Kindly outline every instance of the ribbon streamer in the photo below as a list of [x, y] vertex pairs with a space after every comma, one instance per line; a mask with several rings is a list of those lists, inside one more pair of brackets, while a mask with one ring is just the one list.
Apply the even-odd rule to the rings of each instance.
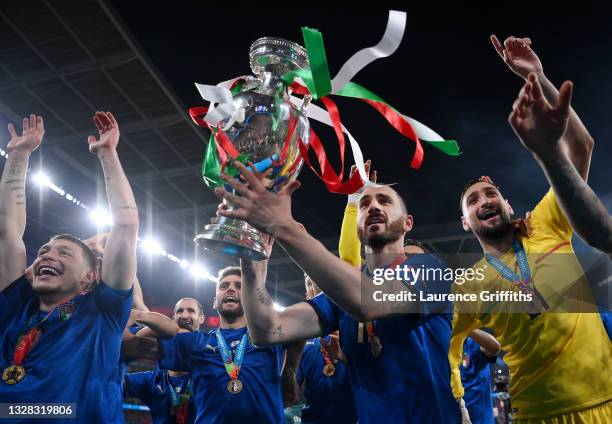
[[387, 57], [391, 55], [396, 51], [400, 44], [405, 30], [406, 22], [406, 13], [398, 11], [390, 11], [385, 32], [380, 42], [375, 46], [363, 49], [354, 54], [343, 66], [331, 82], [332, 88], [332, 93], [335, 94], [347, 83], [352, 80], [355, 75], [372, 62], [377, 59]]
[[[434, 131], [414, 119], [402, 114], [371, 91], [351, 81], [354, 76], [376, 59], [387, 57], [394, 53], [400, 45], [406, 27], [406, 12], [390, 11], [386, 29], [381, 41], [373, 47], [364, 48], [353, 55], [341, 68], [335, 77], [331, 80], [322, 37], [319, 31], [304, 27], [302, 31], [308, 55], [310, 67], [289, 72], [281, 77], [297, 95], [309, 95], [323, 102], [327, 110], [311, 103], [306, 110], [307, 116], [334, 128], [339, 143], [342, 166], [339, 175], [335, 173], [316, 134], [311, 129], [307, 140], [300, 139], [300, 152], [307, 165], [323, 180], [330, 191], [349, 194], [356, 191], [362, 184], [379, 186], [371, 182], [366, 175], [363, 154], [357, 141], [341, 123], [336, 105], [327, 95], [331, 94], [360, 99], [376, 109], [398, 132], [415, 142], [415, 153], [409, 166], [417, 170], [421, 165], [424, 154], [421, 140], [448, 155], [456, 156], [461, 153], [455, 140], [446, 140]], [[221, 170], [234, 172], [227, 158], [245, 161], [244, 155], [239, 155], [224, 132], [236, 122], [244, 122], [244, 109], [235, 109], [231, 95], [240, 89], [237, 85], [246, 82], [247, 89], [255, 87], [254, 78], [243, 76], [220, 83], [216, 86], [196, 85], [203, 98], [211, 102], [210, 110], [201, 118], [203, 108], [190, 108], [190, 115], [198, 125], [207, 127], [212, 130], [211, 141], [215, 140], [216, 149], [208, 145], [202, 170], [205, 182], [217, 185], [222, 183], [219, 177]], [[345, 144], [344, 133], [348, 138], [357, 172], [349, 181], [343, 182]], [[308, 155], [310, 147], [314, 150], [318, 159], [321, 175], [311, 165]], [[301, 108], [304, 100], [291, 94], [290, 99], [297, 108]], [[223, 120], [227, 120], [223, 130], [214, 131]], [[280, 160], [285, 156], [285, 144]], [[199, 113], [191, 113], [196, 109]]]
[[229, 119], [223, 129], [226, 131], [236, 122], [243, 122], [245, 118], [245, 112], [243, 108], [236, 109], [233, 103], [233, 95], [232, 91], [241, 83], [247, 81], [247, 77], [242, 76], [226, 81], [222, 82], [216, 85], [209, 85], [194, 83], [202, 98], [210, 102], [210, 106], [207, 114], [205, 115], [204, 120], [213, 126], [217, 126], [222, 120]]

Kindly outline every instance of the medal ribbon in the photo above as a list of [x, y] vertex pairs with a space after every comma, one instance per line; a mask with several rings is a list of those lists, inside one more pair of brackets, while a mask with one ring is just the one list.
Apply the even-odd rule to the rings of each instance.
[[320, 338], [319, 340], [321, 345], [320, 352], [322, 353], [325, 364], [326, 365], [332, 364], [332, 360], [329, 354], [329, 353], [325, 347], [324, 342], [325, 342], [325, 338]]
[[371, 340], [375, 335], [376, 337], [376, 332], [375, 325], [373, 321], [367, 321], [366, 324], [366, 329], [368, 337], [368, 340]]
[[[376, 334], [375, 323], [372, 321], [368, 321], [365, 323], [368, 337], [368, 340], [371, 340]], [[403, 263], [406, 259], [406, 257], [405, 253], [402, 253], [395, 258], [386, 268], [394, 268], [399, 265]]]
[[531, 282], [531, 276], [524, 248], [520, 244], [518, 240], [514, 238], [513, 246], [519, 268], [520, 276], [518, 275], [506, 265], [497, 258], [489, 254], [485, 254], [486, 261], [498, 271], [502, 277], [511, 282], [515, 283], [519, 283], [522, 281]]
[[171, 400], [171, 412], [176, 418], [176, 422], [179, 424], [186, 424], [189, 412], [188, 408], [192, 393], [191, 384], [191, 379], [189, 379], [185, 385], [180, 388], [181, 396], [176, 392], [176, 388], [172, 384], [169, 374], [166, 373]]
[[242, 338], [240, 343], [236, 349], [233, 359], [228, 347], [219, 328], [216, 332], [217, 343], [227, 372], [231, 379], [237, 379], [239, 374], [244, 357], [247, 341], [247, 334], [245, 333]]
[[25, 359], [37, 341], [42, 331], [39, 327], [45, 322], [46, 322], [56, 309], [60, 308], [72, 301], [69, 299], [59, 304], [47, 313], [44, 318], [34, 325], [32, 325], [35, 318], [36, 314], [32, 315], [28, 320], [18, 339], [13, 358], [13, 364], [18, 366], [22, 365]]
[[518, 275], [505, 264], [495, 257], [489, 254], [485, 254], [486, 261], [498, 271], [501, 276], [518, 287], [521, 292], [536, 295], [539, 308], [547, 309], [548, 307], [547, 303], [535, 289], [532, 284], [532, 279], [526, 254], [524, 248], [516, 238], [513, 241], [513, 248], [519, 268], [520, 275]]

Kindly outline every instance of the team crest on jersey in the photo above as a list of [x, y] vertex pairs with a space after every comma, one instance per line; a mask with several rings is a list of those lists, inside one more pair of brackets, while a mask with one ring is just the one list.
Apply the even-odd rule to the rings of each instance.
[[76, 307], [74, 301], [70, 301], [59, 305], [58, 310], [59, 308], [59, 314], [61, 321], [65, 321], [65, 320], [69, 319], [74, 312]]
[[469, 366], [470, 360], [470, 356], [466, 353], [464, 352], [462, 360], [462, 365], [465, 369], [466, 368]]
[[236, 340], [232, 342], [231, 341], [230, 345], [233, 349], [234, 348], [238, 345], [240, 344], [240, 340]]

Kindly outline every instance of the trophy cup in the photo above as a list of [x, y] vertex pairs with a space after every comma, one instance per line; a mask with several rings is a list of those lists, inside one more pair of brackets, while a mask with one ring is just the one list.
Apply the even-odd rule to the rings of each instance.
[[[309, 67], [306, 50], [298, 44], [278, 38], [265, 37], [255, 41], [250, 48], [250, 66], [257, 78], [249, 78], [243, 89], [232, 97], [234, 109], [244, 109], [244, 117], [227, 128], [228, 118], [218, 124], [218, 131], [223, 131], [236, 150], [261, 173], [272, 170], [265, 180], [266, 187], [273, 192], [277, 192], [297, 177], [303, 162], [299, 149], [300, 136], [307, 143], [309, 124], [305, 112], [310, 98], [306, 98], [299, 110], [289, 99], [290, 89], [281, 79], [282, 75], [290, 71]], [[267, 258], [260, 232], [243, 220], [220, 217], [216, 223], [208, 225], [193, 239], [197, 246], [204, 249], [252, 260], [263, 260]], [[227, 191], [233, 191], [232, 187], [225, 185]]]

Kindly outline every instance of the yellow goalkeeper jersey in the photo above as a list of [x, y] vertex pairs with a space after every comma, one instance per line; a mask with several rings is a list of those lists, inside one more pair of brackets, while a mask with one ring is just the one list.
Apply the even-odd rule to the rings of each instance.
[[[456, 307], [449, 356], [451, 367], [453, 392], [456, 398], [463, 396], [459, 368], [462, 358], [463, 343], [471, 330], [482, 327], [491, 328], [506, 353], [504, 359], [510, 370], [510, 392], [515, 419], [548, 417], [586, 409], [612, 399], [612, 346], [590, 294], [588, 283], [571, 246], [572, 228], [561, 210], [551, 188], [530, 215], [531, 236], [519, 239], [526, 253], [534, 286], [551, 308], [538, 316], [517, 312], [504, 305], [491, 309], [481, 304], [478, 310], [458, 313]], [[505, 290], [516, 291], [516, 287], [500, 275], [498, 271], [483, 258], [472, 267], [483, 269], [484, 280], [453, 286], [456, 293]], [[521, 274], [512, 248], [499, 259], [512, 271]]]

